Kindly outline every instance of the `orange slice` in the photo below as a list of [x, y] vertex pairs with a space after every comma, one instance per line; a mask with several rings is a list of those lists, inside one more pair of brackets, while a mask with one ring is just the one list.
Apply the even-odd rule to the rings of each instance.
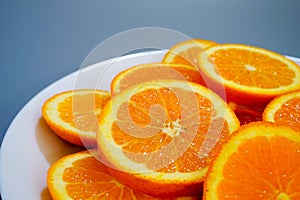
[[124, 184], [134, 189], [156, 196], [179, 196], [196, 195], [201, 193], [203, 180], [209, 163], [214, 158], [216, 150], [224, 138], [239, 127], [239, 122], [234, 113], [222, 99], [204, 86], [186, 81], [161, 80], [142, 83], [133, 89], [125, 90], [117, 95], [113, 96], [104, 108], [99, 121], [100, 132], [97, 136], [98, 146], [101, 159], [109, 165], [111, 174]]
[[188, 81], [195, 82], [200, 84], [204, 84], [204, 83], [200, 74], [194, 67], [187, 65], [179, 64], [157, 63], [149, 63], [147, 64], [143, 64], [132, 67], [125, 70], [120, 73], [116, 76], [114, 78], [111, 84], [111, 90], [113, 94], [119, 93], [125, 89], [130, 87], [134, 85], [149, 81], [163, 79], [172, 79]]
[[98, 118], [101, 112], [103, 107], [110, 97], [110, 93], [106, 91], [99, 90], [85, 89], [78, 90], [66, 91], [55, 95], [45, 101], [42, 108], [42, 114], [44, 119], [51, 129], [60, 137], [65, 140], [69, 142], [77, 145], [89, 147], [93, 147], [97, 145], [96, 138], [96, 134], [98, 127]]
[[197, 58], [198, 54], [206, 48], [213, 45], [218, 44], [214, 42], [209, 40], [195, 39], [190, 39], [192, 40], [188, 40], [175, 44], [177, 45], [172, 46], [166, 54], [163, 59], [162, 62], [167, 63], [175, 63], [180, 64], [191, 65], [196, 67], [198, 64]]
[[233, 44], [222, 44], [209, 47], [198, 56], [199, 70], [204, 74], [211, 89], [215, 90], [215, 88], [225, 87], [228, 102], [231, 101], [242, 105], [246, 105], [254, 107], [263, 107], [272, 99], [277, 96], [281, 95], [285, 93], [300, 89], [300, 68], [296, 63], [277, 53], [264, 49], [247, 45]]
[[265, 122], [254, 122], [243, 126], [235, 132], [229, 136], [222, 146], [217, 158], [212, 162], [207, 175], [204, 186], [204, 200], [233, 199], [240, 199], [247, 200], [254, 199], [259, 200], [272, 199], [277, 200], [300, 199], [300, 132], [285, 126], [277, 125], [273, 123]]
[[[152, 197], [146, 194], [136, 191], [135, 191], [128, 187], [123, 185], [110, 175], [106, 168], [97, 158], [97, 154], [96, 150], [84, 151], [65, 156], [54, 163], [48, 170], [47, 183], [49, 191], [53, 199], [60, 200], [93, 199], [134, 200], [158, 200], [158, 198]], [[182, 197], [182, 199], [195, 199], [192, 197]]]
[[274, 99], [268, 104], [263, 113], [263, 120], [266, 121], [274, 122], [280, 124], [286, 125], [296, 129], [296, 130], [300, 130], [300, 91], [296, 91], [296, 92], [289, 93], [284, 95], [282, 95]]

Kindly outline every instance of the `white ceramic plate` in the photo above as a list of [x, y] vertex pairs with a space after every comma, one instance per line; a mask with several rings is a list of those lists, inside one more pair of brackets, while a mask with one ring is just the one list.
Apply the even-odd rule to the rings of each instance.
[[[35, 96], [32, 100], [28, 102], [15, 118], [8, 129], [4, 138], [1, 148], [0, 176], [1, 178], [1, 193], [3, 200], [11, 200], [28, 199], [32, 200], [47, 199], [51, 199], [46, 186], [46, 174], [49, 167], [52, 163], [64, 155], [79, 151], [80, 147], [75, 147], [63, 141], [53, 134], [51, 130], [46, 125], [41, 116], [41, 107], [44, 101], [54, 94], [68, 90], [83, 88], [94, 88], [96, 87], [100, 89], [109, 90], [110, 83], [113, 77], [119, 72], [131, 66], [144, 63], [155, 62], [161, 61], [165, 51], [155, 51], [153, 52], [140, 53], [126, 56], [120, 58], [102, 62], [88, 67], [67, 76], [59, 80], [48, 87]], [[300, 65], [300, 59], [292, 57], [288, 57], [296, 62]]]

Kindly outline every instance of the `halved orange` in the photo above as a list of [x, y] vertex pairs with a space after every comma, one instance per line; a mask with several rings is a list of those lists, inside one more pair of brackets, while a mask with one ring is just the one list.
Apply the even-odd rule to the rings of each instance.
[[99, 123], [100, 130], [97, 136], [98, 147], [101, 158], [110, 168], [111, 174], [124, 184], [134, 189], [156, 196], [177, 196], [196, 195], [201, 193], [203, 181], [209, 164], [214, 157], [220, 143], [231, 133], [239, 127], [239, 122], [234, 113], [222, 99], [212, 91], [201, 85], [192, 82], [175, 80], [161, 80], [142, 83], [136, 87], [125, 90], [117, 95], [113, 96], [103, 109]]
[[[158, 198], [152, 197], [146, 194], [133, 190], [117, 181], [115, 178], [110, 175], [106, 168], [97, 158], [97, 150], [91, 150], [89, 151], [84, 151], [65, 156], [61, 158], [57, 161], [49, 168], [47, 178], [47, 183], [49, 191], [53, 199], [57, 200], [96, 199], [119, 200], [158, 200]], [[192, 197], [183, 197], [177, 199], [195, 199]]]
[[206, 48], [198, 57], [199, 69], [204, 75], [210, 89], [214, 90], [221, 87], [225, 87], [228, 102], [232, 101], [238, 104], [251, 106], [254, 107], [264, 107], [270, 100], [279, 95], [300, 89], [300, 68], [296, 63], [277, 53], [262, 48], [238, 44], [219, 44]]
[[296, 92], [289, 93], [284, 95], [282, 95], [274, 99], [268, 104], [264, 110], [263, 115], [263, 120], [266, 121], [274, 122], [280, 124], [289, 126], [296, 129], [296, 130], [300, 130], [300, 91], [296, 91]]
[[162, 62], [167, 63], [183, 64], [187, 65], [191, 65], [195, 67], [199, 64], [197, 60], [198, 54], [206, 48], [213, 45], [217, 44], [216, 42], [208, 40], [199, 39], [195, 38], [197, 39], [192, 39], [181, 42], [171, 47], [164, 57], [162, 61]]
[[220, 151], [216, 158], [211, 164], [208, 171], [204, 186], [204, 200], [234, 199], [253, 200], [251, 199], [262, 200], [268, 199], [281, 200], [293, 200], [300, 199], [300, 132], [286, 126], [278, 125], [274, 123], [266, 122], [253, 122], [243, 126], [228, 137], [221, 146]]
[[205, 84], [199, 72], [193, 67], [188, 65], [180, 64], [156, 63], [146, 63], [148, 64], [143, 64], [131, 67], [121, 72], [115, 76], [111, 84], [111, 90], [113, 94], [119, 93], [125, 89], [134, 85], [149, 81], [163, 79], [171, 79], [188, 81], [195, 82], [201, 84]]
[[82, 146], [90, 147], [94, 147], [97, 145], [96, 138], [96, 134], [98, 127], [98, 118], [101, 112], [103, 107], [110, 97], [110, 93], [106, 91], [89, 89], [81, 89], [77, 90], [66, 91], [58, 94], [51, 97], [44, 102], [42, 109], [42, 115], [44, 119], [49, 126], [58, 136], [67, 141], [74, 144]]

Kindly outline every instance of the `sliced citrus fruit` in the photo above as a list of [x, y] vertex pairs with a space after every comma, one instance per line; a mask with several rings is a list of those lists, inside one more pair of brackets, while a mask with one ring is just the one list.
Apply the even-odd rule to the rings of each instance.
[[253, 199], [262, 200], [269, 199], [280, 200], [285, 199], [293, 200], [300, 199], [300, 132], [286, 126], [278, 125], [268, 122], [253, 122], [243, 126], [228, 137], [224, 142], [217, 157], [210, 165], [204, 185], [204, 200], [232, 199], [239, 199], [248, 200]]
[[175, 44], [177, 45], [172, 46], [166, 54], [163, 59], [162, 62], [167, 63], [173, 63], [191, 65], [195, 67], [198, 65], [197, 57], [199, 53], [208, 47], [216, 44], [218, 44], [214, 42], [209, 40], [195, 39], [191, 39]]
[[[159, 199], [137, 191], [135, 191], [128, 187], [123, 185], [110, 175], [106, 168], [97, 158], [97, 150], [91, 150], [89, 151], [84, 151], [65, 156], [61, 158], [57, 161], [49, 168], [47, 178], [47, 183], [49, 191], [53, 199], [60, 200], [90, 199], [129, 200], [157, 200]], [[178, 199], [193, 199], [196, 197], [183, 197]]]
[[268, 104], [264, 110], [263, 115], [263, 120], [277, 123], [289, 126], [298, 130], [300, 130], [300, 91], [295, 91], [297, 92], [292, 92], [275, 98]]
[[46, 122], [49, 126], [58, 136], [67, 141], [74, 144], [88, 147], [92, 147], [97, 145], [96, 138], [96, 132], [98, 128], [98, 118], [105, 104], [110, 97], [110, 92], [100, 90], [84, 89], [68, 91], [66, 91], [55, 95], [45, 101], [42, 108], [42, 115]]
[[296, 63], [277, 53], [261, 48], [246, 45], [236, 44], [220, 44], [209, 47], [198, 56], [199, 69], [203, 74], [210, 89], [215, 90], [214, 87], [219, 88], [223, 86], [226, 90], [227, 100], [243, 105], [262, 107], [266, 105], [272, 98], [295, 90], [300, 89], [300, 68]]
[[143, 64], [131, 67], [123, 71], [116, 76], [114, 78], [111, 84], [111, 90], [113, 94], [119, 93], [120, 92], [127, 88], [137, 84], [149, 81], [163, 79], [174, 79], [195, 82], [200, 84], [204, 84], [204, 83], [200, 74], [194, 67], [188, 65], [180, 64], [156, 63], [149, 63], [147, 64]]
[[209, 163], [214, 157], [216, 150], [225, 137], [239, 127], [239, 122], [234, 113], [222, 99], [212, 91], [201, 85], [192, 82], [175, 80], [161, 80], [142, 83], [133, 89], [128, 89], [112, 97], [105, 106], [101, 115], [99, 123], [100, 132], [97, 136], [98, 147], [101, 158], [110, 168], [110, 173], [121, 182], [137, 190], [156, 196], [174, 196], [197, 195], [201, 192], [204, 177]]

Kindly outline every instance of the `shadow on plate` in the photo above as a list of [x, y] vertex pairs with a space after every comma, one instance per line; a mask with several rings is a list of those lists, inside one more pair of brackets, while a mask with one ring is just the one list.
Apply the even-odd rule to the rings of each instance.
[[[45, 159], [49, 164], [49, 166], [62, 157], [66, 155], [70, 154], [84, 150], [84, 148], [73, 145], [65, 141], [59, 137], [51, 130], [43, 119], [42, 117], [41, 117], [38, 122], [36, 128], [36, 138], [38, 146], [41, 152]], [[50, 200], [52, 199], [48, 190], [46, 186], [41, 192], [41, 200]]]
[[48, 188], [44, 188], [41, 193], [41, 200], [52, 200], [51, 196], [49, 192]]
[[41, 117], [38, 122], [37, 126], [36, 127], [36, 137], [39, 149], [47, 161], [50, 165], [60, 158], [66, 155], [84, 150], [84, 149], [85, 148], [76, 146], [65, 141], [59, 137], [51, 130], [43, 119], [42, 117]]

